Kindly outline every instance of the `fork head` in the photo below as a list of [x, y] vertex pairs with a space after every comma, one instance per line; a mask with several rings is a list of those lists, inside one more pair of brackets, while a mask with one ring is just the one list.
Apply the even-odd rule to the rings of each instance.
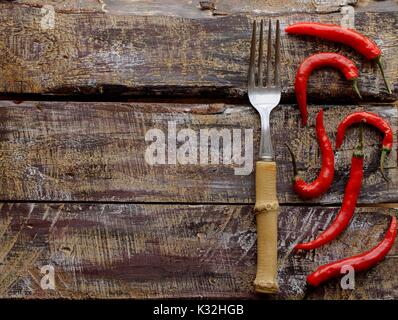
[[[268, 27], [267, 54], [265, 77], [264, 79], [263, 38], [264, 23], [261, 19], [260, 26], [260, 33], [257, 64], [256, 68], [256, 30], [257, 22], [253, 21], [253, 29], [251, 45], [248, 84], [248, 94], [250, 102], [260, 114], [261, 124], [261, 137], [259, 158], [264, 161], [274, 161], [274, 154], [271, 140], [270, 125], [270, 116], [272, 109], [276, 107], [279, 103], [281, 98], [280, 71], [281, 67], [280, 58], [280, 25], [278, 19], [276, 23], [275, 50], [275, 55], [274, 62], [272, 62], [272, 26], [269, 20]], [[274, 77], [271, 76], [272, 68], [274, 71]]]
[[[276, 21], [275, 42], [275, 51], [274, 63], [272, 60], [272, 26], [271, 21], [269, 19], [268, 28], [267, 51], [265, 77], [264, 76], [264, 55], [263, 51], [264, 45], [263, 35], [264, 25], [264, 21], [261, 19], [260, 26], [257, 66], [256, 65], [256, 34], [257, 22], [253, 21], [253, 27], [250, 58], [248, 84], [248, 93], [251, 104], [259, 111], [265, 107], [272, 109], [277, 106], [280, 101], [281, 96], [280, 73], [281, 66], [280, 59], [280, 25], [279, 20]], [[274, 76], [272, 78], [272, 68], [274, 72]]]

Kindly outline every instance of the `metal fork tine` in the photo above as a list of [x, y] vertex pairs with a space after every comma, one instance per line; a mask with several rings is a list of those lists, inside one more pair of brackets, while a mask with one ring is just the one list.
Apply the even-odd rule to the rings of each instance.
[[259, 49], [258, 68], [257, 80], [258, 84], [259, 87], [263, 87], [263, 81], [264, 83], [263, 74], [263, 18], [261, 21], [260, 28], [260, 32]]
[[[261, 134], [259, 158], [265, 161], [272, 161], [274, 158], [274, 154], [270, 134], [270, 127], [269, 122], [272, 109], [279, 104], [281, 97], [281, 88], [279, 84], [274, 85], [274, 75], [278, 81], [281, 68], [279, 58], [280, 60], [280, 26], [278, 21], [276, 25], [276, 42], [275, 46], [277, 49], [275, 60], [272, 56], [274, 55], [274, 42], [272, 38], [272, 25], [270, 19], [268, 25], [268, 35], [267, 44], [265, 44], [264, 34], [265, 30], [263, 19], [257, 27], [257, 22], [253, 20], [253, 28], [251, 45], [248, 84], [248, 97], [250, 102], [260, 115], [261, 123]], [[260, 41], [259, 48], [256, 47], [257, 43], [256, 28], [260, 28]], [[267, 58], [264, 55], [265, 45], [267, 45]], [[264, 59], [267, 59], [266, 67]], [[265, 73], [263, 79], [263, 73]]]
[[252, 32], [251, 49], [250, 56], [249, 71], [249, 86], [255, 86], [255, 63], [256, 43], [256, 21], [253, 21], [253, 28]]
[[271, 20], [269, 20], [268, 31], [267, 51], [267, 61], [266, 80], [266, 84], [268, 87], [271, 83], [271, 60], [272, 50], [271, 52], [272, 46], [272, 29]]
[[275, 50], [275, 85], [278, 86], [280, 85], [280, 67], [281, 69], [280, 60], [280, 24], [279, 20], [277, 20], [276, 25], [276, 31]]

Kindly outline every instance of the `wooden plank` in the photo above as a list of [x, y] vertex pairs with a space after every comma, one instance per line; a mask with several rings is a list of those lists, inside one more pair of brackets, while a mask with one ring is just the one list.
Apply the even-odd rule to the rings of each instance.
[[[0, 298], [70, 298], [74, 299], [95, 298], [250, 298], [263, 297], [254, 294], [252, 284], [255, 273], [256, 236], [252, 206], [230, 205], [162, 205], [138, 204], [0, 203]], [[365, 250], [375, 245], [382, 237], [389, 223], [388, 213], [396, 214], [398, 210], [369, 208], [359, 210], [347, 231], [333, 243], [313, 252], [303, 255], [291, 254], [292, 246], [299, 241], [311, 238], [327, 225], [337, 212], [337, 208], [282, 207], [279, 222], [279, 278], [281, 293], [275, 297], [283, 299], [322, 298], [328, 299], [351, 298], [373, 299], [398, 298], [396, 257], [397, 253], [396, 244], [385, 260], [373, 269], [356, 275], [356, 289], [352, 291], [341, 290], [337, 279], [315, 290], [309, 290], [305, 284], [305, 276], [321, 264]], [[40, 271], [43, 266], [53, 266], [55, 290], [43, 289], [40, 284], [43, 276]]]
[[[309, 0], [286, 0], [282, 2], [274, 0], [233, 0], [199, 1], [163, 0], [140, 0], [136, 1], [122, 0], [66, 0], [61, 2], [57, 1], [27, 0], [11, 0], [14, 5], [19, 5], [36, 7], [40, 8], [46, 5], [50, 5], [54, 8], [55, 12], [62, 13], [102, 13], [116, 15], [158, 15], [189, 18], [207, 18], [212, 17], [216, 18], [221, 16], [245, 12], [248, 13], [263, 12], [268, 13], [323, 13], [339, 11], [341, 7], [356, 4], [358, 0], [340, 0], [342, 1], [328, 0], [317, 1]], [[200, 2], [205, 3], [200, 6]], [[389, 4], [390, 8], [394, 4]], [[370, 6], [367, 2], [365, 5]]]
[[[357, 0], [329, 1], [295, 0], [286, 0], [282, 2], [274, 0], [242, 0], [222, 0], [204, 1], [206, 5], [200, 5], [201, 1], [161, 0], [148, 1], [144, 0], [131, 2], [127, 0], [120, 0], [116, 1], [110, 0], [104, 0], [104, 7], [108, 14], [139, 15], [158, 15], [163, 14], [169, 16], [173, 16], [193, 18], [216, 17], [240, 13], [265, 13], [269, 14], [294, 13], [311, 13], [318, 12], [323, 13], [339, 11], [341, 7], [351, 4], [355, 4]], [[205, 8], [214, 8], [208, 10]]]
[[274, 0], [231, 0], [203, 1], [204, 5], [200, 5], [200, 1], [162, 0], [141, 0], [137, 1], [119, 0], [66, 0], [61, 2], [57, 1], [27, 0], [3, 0], [3, 2], [11, 2], [15, 5], [28, 6], [40, 8], [47, 6], [52, 6], [56, 13], [99, 13], [111, 15], [118, 15], [149, 16], [160, 15], [195, 19], [196, 18], [218, 18], [228, 15], [244, 13], [286, 14], [293, 13], [330, 13], [338, 11], [347, 6], [353, 6], [355, 10], [372, 12], [391, 11], [398, 9], [397, 3], [393, 0], [385, 0], [381, 2], [376, 0], [343, 0], [339, 1], [331, 0], [285, 0], [282, 2]]
[[[247, 175], [237, 175], [235, 169], [246, 167], [249, 174], [257, 155], [259, 140], [259, 119], [253, 108], [246, 105], [210, 104], [59, 102], [23, 102], [18, 104], [4, 100], [0, 105], [0, 200], [63, 201], [181, 202], [190, 203], [254, 203], [254, 173]], [[314, 118], [320, 106], [311, 106], [309, 128], [301, 128], [296, 106], [283, 105], [278, 107], [272, 114], [272, 135], [276, 150], [278, 170], [278, 195], [280, 203], [301, 203], [291, 189], [292, 167], [284, 142], [288, 142], [296, 154], [301, 174], [309, 181], [315, 178], [320, 168], [321, 160], [317, 143], [314, 134]], [[360, 203], [398, 202], [398, 177], [396, 144], [386, 163], [386, 171], [391, 181], [386, 184], [378, 170], [381, 141], [381, 135], [368, 127], [365, 132], [366, 139], [365, 175]], [[150, 165], [145, 159], [145, 154], [153, 142], [153, 136], [145, 142], [145, 137], [150, 129], [159, 129], [168, 140], [168, 123], [174, 123], [178, 132], [183, 129], [192, 129], [198, 142], [192, 153], [197, 152], [196, 164], [171, 163], [165, 155], [165, 164]], [[242, 144], [243, 165], [234, 160], [230, 163], [212, 161], [210, 154], [208, 162], [200, 163], [200, 131], [204, 129], [226, 130], [232, 137], [234, 128], [240, 130], [241, 142], [247, 136], [245, 129], [254, 130], [253, 143]], [[353, 129], [348, 132], [346, 141], [336, 156], [336, 167], [335, 180], [330, 191], [323, 198], [311, 200], [307, 203], [337, 203], [341, 201], [349, 170], [352, 151], [357, 142], [357, 131]], [[326, 128], [333, 142], [338, 123], [351, 111], [364, 109], [379, 113], [392, 124], [396, 142], [397, 120], [397, 108], [393, 105], [368, 105], [363, 107], [351, 106], [328, 106], [324, 116]], [[220, 156], [224, 151], [224, 143], [220, 141]], [[247, 145], [248, 150], [254, 149], [254, 155], [244, 149]], [[170, 143], [164, 151], [172, 150]]]
[[[41, 8], [2, 3], [0, 7], [0, 66], [2, 73], [0, 80], [0, 92], [7, 94], [31, 94], [96, 95], [105, 97], [126, 95], [155, 96], [162, 95], [175, 97], [180, 96], [200, 97], [202, 96], [243, 98], [246, 94], [247, 71], [252, 17], [248, 14], [235, 14], [217, 18], [203, 18], [195, 19], [165, 16], [161, 14], [152, 16], [125, 16], [92, 12], [73, 14], [58, 12], [53, 27], [44, 20]], [[371, 63], [365, 61], [351, 50], [334, 44], [282, 34], [282, 57], [283, 69], [282, 76], [284, 101], [293, 101], [293, 82], [297, 67], [304, 58], [313, 52], [326, 51], [338, 51], [354, 59], [361, 71], [360, 86], [366, 100], [394, 100], [397, 94], [387, 95], [379, 73]], [[358, 12], [355, 16], [355, 25], [357, 29], [375, 40], [382, 48], [387, 73], [393, 88], [397, 88], [398, 70], [397, 43], [398, 11], [386, 12]], [[332, 98], [336, 101], [356, 101], [355, 93], [336, 71], [322, 70], [311, 76], [309, 94], [310, 100], [324, 101]], [[284, 14], [279, 16], [283, 27], [293, 22], [305, 20], [339, 23], [346, 18], [344, 13], [336, 12], [328, 14]], [[266, 17], [267, 12], [261, 12], [262, 17]]]

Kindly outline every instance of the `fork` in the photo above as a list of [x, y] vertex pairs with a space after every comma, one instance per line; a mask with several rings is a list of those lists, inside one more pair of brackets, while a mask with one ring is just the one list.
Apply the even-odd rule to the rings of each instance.
[[[279, 209], [276, 190], [276, 164], [271, 140], [270, 125], [270, 119], [271, 111], [279, 104], [281, 97], [280, 72], [281, 67], [280, 58], [280, 25], [279, 20], [276, 21], [275, 42], [275, 61], [272, 66], [272, 25], [270, 19], [268, 25], [267, 57], [265, 75], [264, 80], [263, 37], [264, 21], [261, 19], [258, 53], [258, 61], [256, 69], [256, 32], [257, 22], [253, 21], [253, 25], [248, 82], [248, 94], [250, 102], [260, 115], [261, 123], [261, 136], [259, 158], [256, 164], [256, 201], [254, 210], [256, 214], [257, 234], [257, 270], [256, 277], [254, 281], [255, 291], [265, 293], [274, 293], [278, 291], [277, 274], [277, 217]], [[274, 73], [274, 77], [271, 77], [272, 67], [273, 65]]]

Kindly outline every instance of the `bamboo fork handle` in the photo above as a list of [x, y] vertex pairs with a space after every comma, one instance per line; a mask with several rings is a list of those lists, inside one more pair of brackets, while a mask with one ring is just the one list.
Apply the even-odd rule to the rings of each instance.
[[255, 209], [257, 225], [257, 271], [256, 278], [254, 282], [256, 292], [269, 293], [274, 293], [278, 291], [277, 274], [277, 219], [279, 207], [276, 190], [276, 162], [257, 161], [256, 166], [256, 200]]

